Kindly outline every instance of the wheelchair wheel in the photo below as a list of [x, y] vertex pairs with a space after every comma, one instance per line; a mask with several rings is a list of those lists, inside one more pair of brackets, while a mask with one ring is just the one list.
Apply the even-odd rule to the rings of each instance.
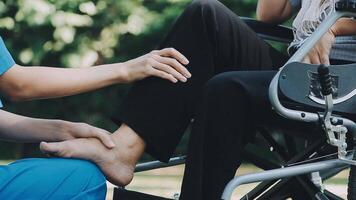
[[[356, 200], [356, 166], [351, 166], [349, 178], [348, 189], [348, 200]], [[355, 152], [353, 156], [353, 160], [356, 160], [356, 147], [354, 148]]]

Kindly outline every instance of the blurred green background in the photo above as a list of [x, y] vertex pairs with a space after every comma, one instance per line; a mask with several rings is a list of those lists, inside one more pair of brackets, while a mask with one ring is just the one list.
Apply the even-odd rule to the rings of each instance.
[[[163, 38], [177, 17], [191, 0], [96, 0], [92, 1], [84, 0], [1, 0], [0, 5], [0, 34], [18, 64], [25, 65], [40, 65], [62, 67], [84, 67], [99, 64], [125, 61], [146, 53], [155, 48]], [[5, 101], [5, 110], [27, 116], [45, 118], [56, 118], [68, 120], [85, 122], [113, 131], [118, 127], [109, 118], [115, 111], [129, 87], [128, 85], [117, 85], [102, 90], [80, 95], [58, 99], [16, 103]], [[19, 144], [0, 142], [0, 159], [15, 159], [33, 156], [42, 156], [38, 150], [37, 144]], [[240, 15], [254, 17], [257, 0], [222, 0], [224, 4]], [[187, 140], [186, 135], [177, 150], [177, 154], [184, 153]]]

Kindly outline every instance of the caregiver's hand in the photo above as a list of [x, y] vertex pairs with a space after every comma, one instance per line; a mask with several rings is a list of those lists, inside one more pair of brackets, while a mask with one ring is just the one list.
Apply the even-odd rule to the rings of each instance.
[[155, 50], [147, 54], [132, 60], [122, 63], [122, 67], [124, 76], [124, 82], [131, 82], [143, 79], [147, 77], [153, 76], [161, 78], [166, 79], [174, 83], [179, 81], [186, 82], [191, 76], [190, 72], [185, 67], [189, 62], [187, 58], [179, 52], [173, 48], [167, 48], [160, 50]]
[[70, 140], [78, 138], [96, 138], [108, 148], [112, 148], [116, 146], [115, 145], [110, 136], [109, 132], [103, 129], [95, 127], [85, 123], [76, 123], [68, 122], [70, 123], [65, 129], [68, 131], [64, 131], [62, 140]]
[[330, 65], [329, 57], [332, 46], [335, 41], [335, 36], [334, 32], [330, 29], [319, 41], [314, 47], [306, 56], [303, 60], [303, 63], [312, 64], [321, 64]]
[[4, 140], [10, 141], [23, 142], [27, 143], [28, 142], [34, 143], [42, 141], [52, 142], [56, 142], [70, 140], [78, 138], [96, 138], [108, 148], [113, 148], [115, 145], [111, 138], [110, 134], [105, 130], [89, 125], [90, 124], [71, 122], [62, 120], [48, 119], [43, 119], [27, 117], [14, 114], [0, 109], [0, 119], [7, 119], [5, 120], [0, 120], [0, 138]]

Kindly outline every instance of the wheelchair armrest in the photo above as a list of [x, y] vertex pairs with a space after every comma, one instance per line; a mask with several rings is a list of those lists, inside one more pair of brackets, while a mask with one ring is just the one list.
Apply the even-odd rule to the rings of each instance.
[[251, 18], [245, 17], [240, 17], [245, 23], [261, 37], [264, 39], [269, 40], [285, 43], [289, 43], [293, 41], [294, 38], [292, 29], [288, 27], [281, 25], [274, 25], [265, 23]]
[[356, 0], [341, 0], [336, 3], [336, 10], [341, 11], [347, 11], [351, 12], [356, 13]]

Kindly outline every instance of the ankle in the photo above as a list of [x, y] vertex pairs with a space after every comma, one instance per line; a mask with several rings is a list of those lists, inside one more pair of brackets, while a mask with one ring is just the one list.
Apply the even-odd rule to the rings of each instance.
[[116, 146], [113, 150], [123, 159], [132, 164], [135, 165], [143, 153], [146, 145], [143, 139], [134, 131], [131, 128], [124, 124], [122, 124], [119, 129], [112, 134], [112, 136], [113, 140], [116, 145]]

